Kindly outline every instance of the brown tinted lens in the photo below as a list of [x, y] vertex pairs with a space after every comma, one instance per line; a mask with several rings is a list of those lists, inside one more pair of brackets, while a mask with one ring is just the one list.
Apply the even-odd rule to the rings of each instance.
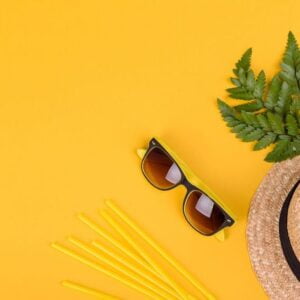
[[157, 187], [161, 189], [166, 189], [170, 188], [174, 186], [180, 182], [182, 176], [180, 171], [177, 165], [164, 151], [159, 148], [155, 147], [146, 156], [143, 161], [143, 170], [146, 176], [151, 183]]
[[186, 200], [184, 209], [186, 217], [193, 227], [199, 231], [204, 234], [211, 234], [217, 231], [221, 226], [225, 220], [225, 217], [223, 211], [207, 196], [199, 191], [192, 191], [188, 196]]

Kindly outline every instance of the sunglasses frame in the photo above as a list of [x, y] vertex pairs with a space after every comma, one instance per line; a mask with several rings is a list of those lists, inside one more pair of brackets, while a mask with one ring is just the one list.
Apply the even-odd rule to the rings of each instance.
[[[168, 147], [162, 144], [164, 143], [156, 138], [152, 138], [149, 143], [149, 145], [143, 158], [141, 164], [142, 173], [149, 183], [156, 188], [163, 191], [167, 191], [175, 188], [180, 185], [184, 185], [187, 191], [184, 199], [182, 208], [184, 217], [191, 227], [198, 232], [203, 235], [207, 236], [211, 236], [219, 232], [225, 228], [234, 225], [235, 221], [226, 210], [228, 211], [220, 202], [217, 198], [202, 182], [198, 183], [191, 182], [186, 173], [191, 173], [190, 169], [185, 172], [182, 170], [187, 168], [182, 161], [178, 161], [180, 160], [173, 157], [176, 155], [172, 152], [172, 156], [170, 153], [170, 149], [165, 149]], [[223, 212], [224, 216], [224, 220], [221, 226], [215, 231], [211, 233], [206, 233], [202, 232], [194, 226], [188, 218], [186, 213], [185, 208], [189, 195], [194, 191], [198, 191], [210, 198], [218, 208]], [[156, 148], [157, 148], [164, 152], [177, 166], [181, 174], [181, 180], [174, 185], [168, 188], [162, 188], [155, 185], [148, 177], [144, 169], [144, 164], [145, 160], [150, 152]]]

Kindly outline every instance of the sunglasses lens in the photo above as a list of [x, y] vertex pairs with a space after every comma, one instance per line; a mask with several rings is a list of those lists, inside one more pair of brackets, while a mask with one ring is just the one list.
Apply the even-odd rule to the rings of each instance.
[[181, 181], [182, 176], [180, 171], [176, 163], [161, 149], [156, 147], [151, 150], [146, 156], [143, 161], [142, 167], [145, 175], [152, 184], [158, 188], [163, 189], [168, 189], [173, 187]]
[[222, 210], [207, 196], [203, 193], [199, 191], [193, 191], [188, 195], [186, 200], [184, 209], [185, 215], [190, 224], [197, 230], [202, 233], [207, 235], [212, 234], [218, 231], [222, 225], [225, 220], [225, 216]]

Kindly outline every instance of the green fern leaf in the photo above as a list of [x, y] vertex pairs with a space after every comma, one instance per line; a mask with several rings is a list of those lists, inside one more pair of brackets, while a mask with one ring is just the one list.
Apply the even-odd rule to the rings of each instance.
[[244, 88], [246, 87], [240, 86], [238, 87], [230, 88], [226, 89], [228, 93], [229, 92], [231, 94], [245, 93], [248, 91]]
[[296, 118], [292, 115], [291, 114], [287, 114], [286, 119], [286, 125], [288, 134], [292, 136], [295, 136], [299, 134], [299, 130]]
[[292, 158], [300, 153], [299, 150], [299, 141], [289, 141], [287, 147], [286, 151], [283, 154], [281, 158], [281, 160], [286, 160], [284, 159]]
[[282, 62], [281, 65], [282, 70], [280, 73], [280, 77], [285, 81], [291, 85], [294, 86], [298, 86], [297, 78], [296, 75], [297, 71], [299, 71], [298, 67], [299, 59], [299, 50], [296, 39], [295, 38], [292, 32], [289, 32], [288, 36], [288, 40], [285, 52], [283, 56]]
[[260, 100], [255, 100], [248, 103], [243, 104], [234, 106], [234, 108], [238, 111], [242, 111], [252, 112], [257, 111], [263, 108], [263, 102]]
[[293, 142], [289, 141], [288, 141], [287, 145], [286, 150], [282, 153], [280, 161], [286, 160], [286, 159], [294, 157], [296, 153], [295, 153], [293, 145]]
[[300, 124], [300, 110], [297, 110], [296, 115], [295, 113], [298, 123], [299, 126]]
[[265, 135], [265, 133], [262, 129], [258, 128], [255, 129], [249, 133], [247, 134], [243, 137], [243, 141], [248, 142], [259, 140], [261, 138]]
[[254, 72], [251, 70], [249, 70], [247, 74], [246, 84], [247, 90], [252, 91], [254, 90], [256, 83]]
[[290, 113], [294, 114], [298, 111], [300, 110], [300, 95], [298, 94], [294, 95], [291, 96], [290, 109]]
[[245, 100], [252, 100], [254, 99], [253, 94], [252, 94], [248, 92], [241, 92], [243, 93], [238, 93], [230, 94], [230, 97], [234, 99]]
[[236, 63], [235, 67], [236, 67], [233, 71], [237, 78], [231, 78], [231, 82], [237, 87], [235, 88], [226, 89], [229, 93], [231, 98], [243, 100], [251, 100], [255, 99], [253, 92], [255, 88], [256, 84], [255, 76], [252, 70], [250, 70], [250, 66], [251, 60], [252, 50], [248, 49], [242, 56], [240, 60]]
[[262, 114], [257, 114], [257, 119], [261, 127], [266, 131], [271, 131], [272, 129], [270, 124], [267, 118], [264, 113], [260, 113]]
[[247, 128], [247, 125], [243, 123], [233, 126], [233, 129], [232, 127], [231, 132], [236, 133], [240, 133], [246, 126]]
[[235, 117], [233, 118], [239, 119], [239, 115], [238, 114], [235, 110], [235, 109], [231, 107], [223, 101], [219, 99], [218, 98], [217, 102], [219, 110], [223, 118], [230, 116]]
[[278, 96], [278, 100], [276, 104], [275, 111], [277, 111], [279, 113], [285, 113], [288, 109], [290, 105], [291, 99], [291, 95], [292, 91], [293, 91], [291, 87], [287, 82], [283, 82]]
[[219, 99], [217, 101], [218, 107], [223, 117], [232, 116], [234, 116], [234, 109], [227, 104], [223, 101]]
[[290, 141], [291, 140], [291, 136], [284, 134], [280, 134], [282, 135], [278, 135], [278, 139], [282, 140], [286, 140]]
[[281, 66], [284, 71], [281, 71], [280, 75], [281, 79], [285, 81], [289, 84], [293, 86], [295, 86], [297, 84], [296, 75], [295, 71], [289, 66], [282, 63]]
[[250, 47], [242, 56], [240, 60], [236, 63], [236, 69], [233, 70], [234, 74], [237, 76], [239, 76], [239, 70], [242, 69], [246, 72], [249, 70], [251, 62], [252, 50]]
[[228, 117], [224, 117], [224, 119], [228, 126], [231, 127], [235, 126], [241, 123], [240, 122], [240, 121], [231, 116], [226, 116]]
[[290, 141], [286, 140], [281, 140], [277, 142], [274, 148], [265, 158], [266, 161], [271, 162], [278, 162], [284, 160], [289, 147]]
[[[265, 75], [263, 71], [260, 72], [256, 79], [254, 72], [250, 68], [250, 64], [251, 60], [252, 50], [248, 49], [243, 55], [241, 59], [236, 63], [236, 67], [233, 71], [237, 78], [231, 78], [231, 81], [236, 87], [227, 89], [231, 98], [243, 100], [262, 100], [264, 90], [265, 82]], [[252, 105], [251, 111], [253, 111], [253, 107]]]
[[289, 158], [293, 158], [295, 156], [300, 154], [300, 141], [298, 140], [293, 141], [285, 140], [280, 140], [275, 146], [272, 152], [271, 152], [266, 156], [265, 160], [271, 162], [279, 162]]
[[245, 70], [243, 68], [239, 68], [241, 69], [238, 69], [238, 78], [242, 85], [246, 85], [246, 81], [247, 79], [246, 74], [247, 74]]
[[231, 82], [236, 86], [239, 87], [241, 86], [241, 82], [236, 78], [232, 78], [234, 77], [230, 78]]
[[266, 98], [265, 105], [268, 109], [273, 109], [276, 105], [278, 100], [280, 89], [281, 89], [282, 81], [278, 74], [274, 76], [270, 84], [268, 93]]
[[241, 58], [235, 65], [234, 73], [236, 77], [229, 78], [234, 86], [234, 87], [227, 89], [230, 97], [234, 99], [246, 100], [247, 103], [230, 106], [218, 98], [218, 106], [222, 116], [227, 125], [238, 138], [245, 142], [256, 141], [253, 150], [259, 150], [275, 144], [273, 150], [266, 156], [265, 160], [271, 162], [275, 162], [290, 158], [300, 154], [300, 50], [294, 35], [290, 32], [281, 65], [281, 70], [278, 74], [274, 76], [266, 89], [266, 76], [262, 70], [256, 78], [251, 67], [251, 62], [252, 50], [248, 49]]
[[282, 160], [289, 159], [287, 158], [292, 158], [294, 157], [300, 153], [298, 147], [299, 146], [294, 146], [298, 144], [297, 142], [291, 141], [293, 142], [289, 142], [287, 151], [286, 151]]
[[242, 111], [241, 114], [242, 120], [244, 120], [246, 124], [252, 125], [256, 127], [260, 126], [259, 125], [259, 123], [257, 119], [255, 114], [250, 112]]
[[247, 126], [239, 132], [236, 136], [242, 140], [246, 139], [246, 136], [250, 133], [256, 129], [253, 126], [249, 125]]
[[292, 146], [294, 154], [295, 155], [299, 155], [300, 153], [300, 142], [299, 140], [295, 140], [292, 142]]
[[277, 135], [273, 133], [269, 133], [265, 135], [254, 145], [253, 150], [255, 150], [255, 151], [263, 149], [275, 142]]
[[284, 124], [282, 118], [279, 114], [268, 111], [267, 113], [267, 117], [273, 131], [278, 134], [284, 134], [285, 132], [284, 128]]
[[246, 88], [244, 86], [240, 86], [240, 87], [229, 88], [228, 87], [227, 92], [229, 92], [229, 95], [231, 98], [243, 100], [250, 100], [254, 99], [254, 97], [252, 93], [248, 92]]
[[266, 78], [264, 71], [261, 71], [257, 77], [253, 94], [256, 99], [262, 99], [264, 91]]

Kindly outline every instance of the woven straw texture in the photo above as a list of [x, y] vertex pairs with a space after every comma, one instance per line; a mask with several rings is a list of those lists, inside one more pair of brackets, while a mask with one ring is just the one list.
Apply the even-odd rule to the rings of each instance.
[[[249, 213], [247, 231], [248, 246], [251, 262], [257, 276], [268, 296], [272, 299], [280, 300], [285, 299], [293, 300], [300, 299], [300, 284], [290, 269], [284, 257], [280, 243], [279, 232], [279, 217], [282, 206], [289, 192], [294, 185], [300, 178], [300, 155], [294, 159], [275, 164], [273, 166], [261, 183], [252, 200]], [[299, 201], [294, 201], [300, 193], [299, 186], [294, 195], [292, 202], [293, 207], [289, 211], [289, 218], [291, 221], [291, 216], [290, 211], [297, 215], [297, 220], [299, 220]], [[290, 222], [289, 229], [292, 234], [299, 237], [299, 221], [298, 224], [298, 231], [296, 231], [295, 222]], [[298, 239], [295, 237], [293, 242], [299, 243]], [[298, 215], [295, 209], [297, 207]], [[296, 254], [296, 247], [294, 249]]]
[[291, 203], [289, 208], [288, 215], [288, 229], [289, 235], [293, 249], [297, 257], [300, 258], [300, 188], [298, 188], [295, 192]]

